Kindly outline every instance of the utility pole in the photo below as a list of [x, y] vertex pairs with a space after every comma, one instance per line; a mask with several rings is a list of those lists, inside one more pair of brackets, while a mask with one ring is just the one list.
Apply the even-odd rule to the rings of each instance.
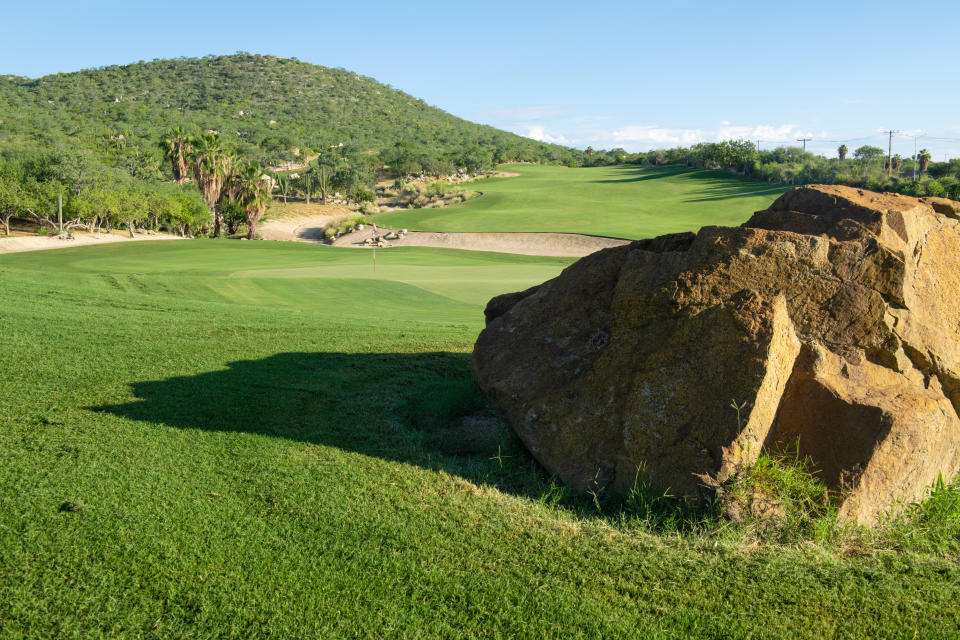
[[889, 134], [888, 151], [888, 177], [892, 177], [892, 136], [900, 131], [893, 130], [889, 130], [885, 132]]
[[805, 153], [805, 146], [806, 142], [812, 140], [812, 138], [799, 138], [801, 139], [797, 139], [797, 141], [801, 141], [803, 144], [803, 153]]
[[913, 181], [916, 181], [917, 178], [916, 175], [918, 160], [917, 145], [917, 135], [913, 136], [915, 145], [913, 157]]
[[756, 147], [758, 154], [760, 151], [760, 142], [759, 138], [756, 142]]

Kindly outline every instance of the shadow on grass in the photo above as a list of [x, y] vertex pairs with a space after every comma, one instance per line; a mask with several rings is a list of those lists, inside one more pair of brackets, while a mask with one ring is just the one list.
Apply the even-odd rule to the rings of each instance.
[[670, 165], [661, 167], [646, 167], [636, 166], [617, 168], [624, 177], [590, 181], [596, 184], [616, 184], [654, 180], [675, 176], [680, 174], [692, 172], [694, 170], [675, 165]]
[[253, 433], [324, 445], [447, 472], [522, 496], [552, 501], [571, 500], [528, 454], [515, 435], [489, 407], [474, 386], [469, 366], [469, 355], [442, 352], [409, 354], [282, 353], [260, 360], [231, 362], [225, 370], [132, 384], [137, 401], [91, 408], [129, 419], [182, 428]]
[[769, 196], [772, 200], [789, 189], [782, 186], [770, 184], [742, 176], [715, 170], [683, 167], [678, 165], [669, 165], [662, 167], [633, 167], [619, 169], [624, 177], [620, 178], [592, 181], [601, 184], [614, 184], [645, 181], [681, 176], [697, 181], [699, 188], [691, 196], [684, 199], [685, 202], [705, 202], [726, 200], [735, 198]]
[[771, 202], [789, 189], [779, 186], [745, 180], [736, 179], [731, 181], [718, 180], [713, 184], [706, 186], [691, 197], [686, 198], [684, 202], [705, 202], [725, 200], [736, 198], [769, 196]]

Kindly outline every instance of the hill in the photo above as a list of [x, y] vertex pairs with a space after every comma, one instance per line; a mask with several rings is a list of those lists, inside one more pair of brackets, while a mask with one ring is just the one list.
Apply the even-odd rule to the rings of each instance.
[[567, 232], [635, 239], [682, 231], [695, 230], [705, 225], [737, 225], [746, 220], [753, 211], [764, 208], [787, 189], [720, 171], [687, 169], [674, 166], [644, 168], [634, 165], [582, 168], [524, 165], [507, 167], [519, 176], [509, 178], [494, 178], [475, 183], [483, 195], [460, 204], [439, 208], [404, 211], [377, 216], [378, 223], [385, 227], [444, 232]]
[[461, 160], [472, 152], [493, 161], [559, 159], [572, 150], [545, 144], [458, 118], [405, 93], [355, 73], [272, 56], [241, 54], [142, 62], [51, 75], [35, 79], [0, 75], [0, 147], [20, 147], [31, 144], [77, 148], [95, 153], [114, 165], [163, 168], [156, 145], [162, 134], [177, 126], [198, 131], [218, 131], [226, 139], [235, 141], [240, 153], [268, 165], [303, 158], [309, 151], [341, 145], [357, 153], [374, 153], [399, 146], [413, 155], [426, 155], [435, 160]]

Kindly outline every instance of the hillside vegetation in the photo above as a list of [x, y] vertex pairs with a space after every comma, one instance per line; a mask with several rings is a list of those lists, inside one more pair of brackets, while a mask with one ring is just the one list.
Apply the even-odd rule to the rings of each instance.
[[765, 208], [787, 189], [719, 171], [686, 169], [679, 167], [643, 167], [632, 165], [586, 168], [527, 165], [504, 166], [519, 177], [485, 179], [472, 186], [484, 195], [453, 206], [382, 214], [375, 219], [384, 227], [447, 232], [567, 232], [635, 239], [682, 231], [696, 230], [705, 225], [736, 225], [745, 221], [753, 211]]
[[475, 153], [496, 161], [544, 159], [566, 150], [457, 118], [405, 93], [355, 73], [272, 56], [239, 54], [192, 59], [158, 60], [51, 75], [35, 79], [0, 75], [0, 145], [27, 144], [59, 145], [91, 151], [109, 161], [148, 173], [154, 163], [161, 166], [157, 141], [174, 126], [199, 131], [218, 131], [224, 138], [235, 142], [241, 154], [265, 164], [302, 160], [312, 151], [342, 144], [357, 152], [376, 153], [399, 144], [417, 155], [427, 155], [432, 161], [461, 159]]

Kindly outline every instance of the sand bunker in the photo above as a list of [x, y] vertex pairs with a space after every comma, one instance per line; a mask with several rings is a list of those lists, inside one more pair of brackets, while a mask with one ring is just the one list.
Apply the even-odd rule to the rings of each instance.
[[[582, 257], [602, 249], [629, 244], [629, 240], [614, 238], [562, 233], [451, 233], [429, 232], [408, 232], [401, 239], [385, 241], [388, 246], [420, 246], [544, 256], [573, 257]], [[338, 237], [333, 244], [337, 246], [356, 247], [364, 247], [364, 241], [372, 236], [372, 229], [366, 229]], [[381, 238], [392, 231], [388, 229], [380, 229]]]
[[98, 238], [96, 234], [80, 232], [73, 232], [73, 239], [61, 239], [56, 236], [22, 236], [0, 237], [0, 254], [41, 250], [59, 249], [84, 245], [147, 240], [171, 240], [184, 239], [177, 236], [156, 233], [138, 234], [133, 238], [129, 238], [129, 232], [125, 231], [110, 233], [102, 232]]

